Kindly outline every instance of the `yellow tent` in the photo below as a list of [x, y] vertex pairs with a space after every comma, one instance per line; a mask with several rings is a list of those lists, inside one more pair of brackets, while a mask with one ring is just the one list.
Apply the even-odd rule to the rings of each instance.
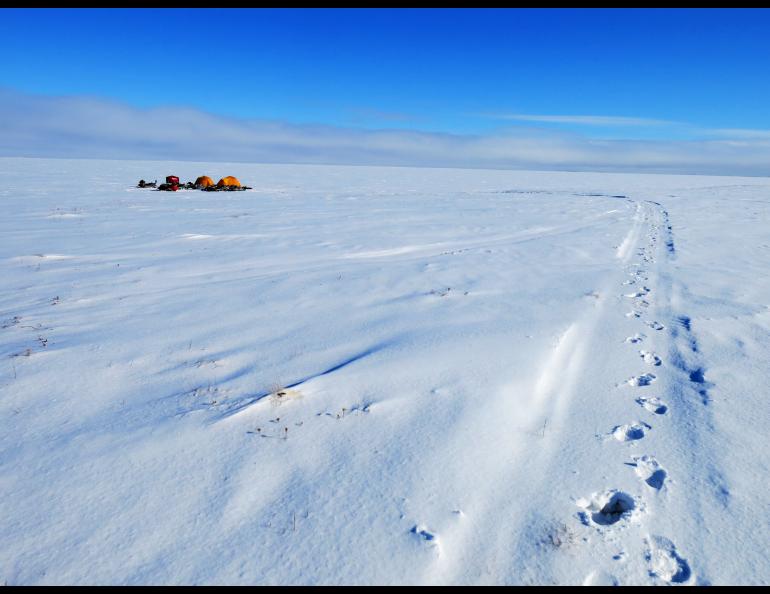
[[214, 185], [214, 181], [210, 177], [206, 176], [201, 176], [196, 179], [195, 184], [198, 187], [209, 187]]
[[236, 178], [232, 176], [228, 176], [219, 180], [216, 187], [233, 186], [240, 187], [241, 185], [240, 181]]

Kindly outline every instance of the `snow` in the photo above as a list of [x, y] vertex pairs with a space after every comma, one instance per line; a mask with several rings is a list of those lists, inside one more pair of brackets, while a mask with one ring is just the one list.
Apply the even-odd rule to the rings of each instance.
[[[766, 178], [395, 168], [16, 159], [0, 159], [2, 216], [0, 231], [0, 581], [10, 584], [764, 584], [770, 582], [770, 478], [766, 428], [770, 422], [770, 181]], [[140, 180], [235, 175], [254, 190], [243, 192], [159, 192], [132, 187]]]

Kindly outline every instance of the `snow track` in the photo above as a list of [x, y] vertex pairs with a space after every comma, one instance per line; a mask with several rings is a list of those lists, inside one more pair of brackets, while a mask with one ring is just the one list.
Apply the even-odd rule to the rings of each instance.
[[[429, 583], [547, 583], [553, 575], [569, 576], [568, 583], [592, 582], [597, 574], [616, 584], [692, 583], [699, 577], [690, 569], [698, 550], [680, 551], [667, 536], [671, 523], [702, 521], [697, 509], [693, 508], [690, 489], [671, 470], [694, 463], [688, 455], [697, 450], [697, 425], [686, 420], [692, 413], [693, 400], [685, 404], [683, 392], [698, 392], [699, 380], [678, 352], [682, 341], [691, 345], [693, 340], [682, 336], [682, 323], [673, 324], [669, 288], [674, 282], [669, 266], [673, 251], [673, 239], [667, 214], [655, 203], [638, 201], [629, 231], [616, 253], [621, 265], [582, 316], [567, 328], [544, 363], [533, 386], [528, 415], [531, 434], [540, 435], [539, 443], [518, 444], [517, 454], [494, 469], [500, 479], [477, 495], [483, 504], [469, 507], [466, 514], [476, 520], [444, 535], [442, 554], [423, 578]], [[673, 330], [648, 340], [649, 346], [669, 354], [668, 360], [643, 350], [643, 362], [660, 368], [661, 381], [672, 404], [666, 405], [648, 391], [657, 388], [656, 375], [647, 372], [609, 390], [594, 381], [599, 366], [622, 367], [634, 359], [619, 356], [606, 345], [623, 343], [621, 327], [664, 329], [664, 325], [649, 316], [661, 316]], [[581, 495], [572, 496], [578, 511], [558, 521], [554, 516], [561, 505], [540, 499], [538, 494], [551, 492], [554, 498], [569, 495], [564, 483], [577, 487], [581, 473], [565, 478], [565, 455], [573, 469], [629, 467], [636, 471], [620, 484], [584, 483]], [[607, 437], [592, 441], [579, 417], [613, 405], [622, 415]], [[622, 279], [631, 273], [635, 281], [647, 283], [644, 290], [631, 298], [647, 303], [644, 319], [623, 320]], [[554, 554], [528, 566], [511, 565], [510, 560], [533, 558], [533, 548], [568, 549], [568, 556]], [[482, 574], [468, 571], [463, 560], [482, 557], [493, 554]], [[527, 487], [515, 486], [520, 500], [507, 502], [505, 495], [521, 477], [527, 477]], [[510, 533], [496, 531], [495, 539], [488, 539], [504, 517]], [[643, 420], [626, 421], [640, 415], [638, 404], [644, 403]], [[684, 435], [687, 442], [682, 449], [675, 447]], [[642, 266], [630, 263], [634, 257], [642, 259]], [[625, 447], [634, 447], [633, 457]], [[700, 583], [709, 583], [702, 573]], [[617, 442], [630, 444], [619, 448]], [[666, 460], [666, 468], [657, 459]]]
[[[582, 581], [589, 584], [596, 575], [605, 576], [605, 581], [621, 584], [687, 583], [710, 583], [705, 568], [699, 567], [697, 542], [691, 542], [689, 551], [679, 551], [666, 534], [679, 525], [703, 522], [706, 515], [701, 506], [711, 506], [727, 492], [719, 482], [705, 477], [722, 477], [721, 469], [707, 465], [696, 481], [717, 482], [717, 492], [707, 493], [687, 482], [693, 478], [688, 469], [697, 464], [697, 457], [715, 460], [706, 451], [701, 435], [710, 422], [708, 410], [708, 383], [698, 356], [698, 345], [691, 332], [689, 317], [678, 309], [683, 301], [677, 296], [681, 288], [671, 264], [676, 255], [673, 231], [668, 214], [656, 201], [638, 202], [634, 222], [617, 253], [635, 284], [645, 283], [643, 290], [630, 294], [620, 294], [626, 282], [618, 283], [615, 303], [630, 297], [642, 315], [629, 316], [638, 329], [668, 330], [660, 334], [656, 333], [645, 343], [668, 356], [660, 357], [649, 351], [639, 351], [645, 363], [656, 366], [656, 374], [644, 373], [618, 385], [628, 419], [637, 416], [632, 403], [641, 404], [651, 414], [643, 420], [620, 424], [609, 431], [618, 441], [627, 442], [644, 455], [629, 458], [626, 451], [603, 439], [600, 458], [604, 465], [626, 465], [634, 468], [643, 485], [636, 487], [625, 485], [628, 504], [617, 512], [617, 520], [610, 522], [595, 518], [612, 505], [603, 499], [577, 499], [578, 507], [582, 509], [595, 505], [593, 519], [582, 510], [574, 516], [590, 531], [582, 539], [591, 550], [591, 560], [587, 560]], [[600, 497], [602, 486], [606, 490], [618, 485], [586, 485], [586, 492], [597, 489], [591, 497]], [[597, 400], [591, 406], [602, 406], [602, 399], [617, 398], [617, 394], [597, 394]], [[609, 525], [627, 516], [624, 531]], [[608, 308], [606, 314], [620, 319], [620, 308]], [[668, 405], [652, 394], [642, 392], [666, 393]], [[586, 468], [590, 460], [575, 460], [574, 467]], [[646, 336], [639, 331], [629, 342], [639, 342]], [[560, 446], [565, 449], [575, 437], [569, 437]], [[640, 258], [641, 263], [629, 265], [630, 257]], [[590, 370], [585, 370], [581, 381], [589, 381]], [[607, 342], [620, 342], [623, 336], [618, 332], [617, 338]], [[655, 458], [666, 460], [667, 470]], [[574, 580], [578, 582], [577, 568], [573, 566]], [[644, 453], [654, 450], [656, 457]], [[612, 321], [605, 320], [607, 326], [612, 327]], [[571, 571], [562, 566], [560, 572]]]
[[[586, 426], [575, 419], [581, 414], [610, 404], [609, 400], [622, 399], [618, 409], [635, 418], [641, 402], [649, 417], [610, 428], [609, 433], [617, 441], [633, 444], [637, 452], [644, 448], [650, 434], [661, 432], [661, 442], [677, 441], [683, 429], [670, 419], [682, 419], [674, 411], [662, 420], [669, 408], [651, 395], [641, 401], [629, 392], [649, 390], [658, 377], [648, 372], [628, 380], [629, 391], [619, 386], [608, 392], [595, 382], [596, 365], [624, 366], [629, 358], [618, 359], [605, 345], [623, 342], [618, 325], [661, 330], [665, 327], [655, 319], [621, 320], [623, 278], [630, 274], [637, 282], [649, 284], [631, 298], [647, 303], [646, 315], [672, 316], [666, 283], [671, 282], [668, 266], [673, 250], [657, 248], [674, 244], [667, 214], [654, 203], [638, 200], [627, 235], [615, 253], [621, 264], [597, 293], [597, 298], [564, 332], [542, 366], [533, 387], [525, 421], [531, 434], [540, 436], [539, 444], [528, 440], [516, 442], [506, 462], [488, 470], [499, 477], [476, 495], [480, 502], [467, 508], [465, 515], [475, 517], [442, 534], [443, 549], [421, 580], [429, 583], [543, 583], [551, 575], [569, 575], [572, 583], [592, 582], [592, 576], [602, 575], [614, 584], [684, 583], [695, 580], [688, 562], [664, 534], [669, 512], [680, 520], [699, 521], [685, 502], [660, 504], [655, 496], [664, 491], [669, 496], [668, 471], [651, 455], [631, 456], [604, 437], [589, 448], [583, 446], [589, 436], [577, 432]], [[637, 472], [617, 490], [616, 485], [585, 485], [592, 495], [573, 498], [579, 510], [571, 519], [547, 519], [549, 503], [538, 500], [538, 495], [563, 482], [564, 465], [559, 457], [569, 454], [572, 468], [590, 468], [599, 459], [602, 466], [630, 466]], [[533, 531], [542, 535], [534, 545], [570, 548], [569, 561], [550, 559], [539, 569], [512, 565], [507, 561], [532, 557]], [[464, 559], [478, 558], [496, 551], [483, 573], [468, 572]], [[676, 349], [677, 333], [648, 342], [663, 353]], [[657, 448], [653, 450], [673, 467], [679, 466], [680, 452]], [[506, 486], [506, 481], [517, 481], [527, 476], [527, 487], [516, 486], [520, 501], [507, 501], [504, 493], [514, 491], [514, 485]], [[641, 351], [644, 364], [663, 367], [663, 360], [652, 352]], [[669, 393], [682, 389], [682, 379], [665, 372]], [[510, 525], [508, 535], [493, 530], [502, 517]], [[584, 564], [574, 564], [574, 557], [581, 555], [581, 548], [587, 549]], [[677, 487], [671, 487], [671, 500], [677, 499]], [[644, 261], [642, 266], [630, 262], [635, 257]]]

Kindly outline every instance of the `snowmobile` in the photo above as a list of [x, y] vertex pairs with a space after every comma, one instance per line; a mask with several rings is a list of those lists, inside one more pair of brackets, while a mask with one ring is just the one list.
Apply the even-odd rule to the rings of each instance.
[[140, 179], [137, 185], [137, 187], [142, 188], [148, 188], [152, 187], [153, 188], [157, 187], [157, 179], [153, 182], [146, 182], [145, 180], [141, 179]]

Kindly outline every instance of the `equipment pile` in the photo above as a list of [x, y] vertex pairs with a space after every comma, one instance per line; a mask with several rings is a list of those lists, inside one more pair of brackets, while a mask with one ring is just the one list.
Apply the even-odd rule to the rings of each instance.
[[178, 176], [171, 175], [166, 177], [166, 182], [157, 186], [157, 179], [153, 182], [146, 182], [143, 178], [138, 182], [137, 187], [142, 188], [154, 188], [160, 191], [172, 191], [197, 189], [207, 191], [240, 191], [252, 189], [251, 187], [242, 185], [238, 179], [232, 176], [227, 176], [221, 179], [215, 185], [211, 178], [207, 176], [201, 176], [197, 178], [195, 182], [189, 182], [181, 184]]

